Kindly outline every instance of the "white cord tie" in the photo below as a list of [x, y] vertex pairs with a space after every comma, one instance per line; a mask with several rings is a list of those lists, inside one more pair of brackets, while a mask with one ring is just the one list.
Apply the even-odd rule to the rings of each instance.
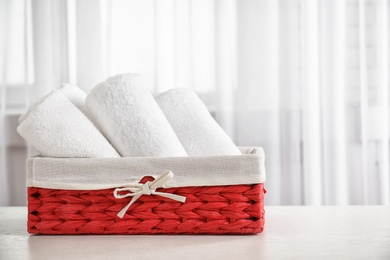
[[[185, 202], [186, 198], [187, 197], [174, 194], [162, 192], [157, 192], [156, 189], [162, 187], [163, 185], [174, 177], [174, 174], [170, 171], [164, 173], [153, 181], [151, 182], [149, 181], [144, 184], [138, 184], [134, 187], [116, 188], [113, 193], [115, 198], [120, 199], [128, 197], [133, 197], [131, 201], [116, 215], [122, 219], [129, 208], [137, 199], [143, 195], [156, 195], [174, 200], [182, 202]], [[129, 191], [129, 193], [123, 194], [117, 194], [124, 191]]]

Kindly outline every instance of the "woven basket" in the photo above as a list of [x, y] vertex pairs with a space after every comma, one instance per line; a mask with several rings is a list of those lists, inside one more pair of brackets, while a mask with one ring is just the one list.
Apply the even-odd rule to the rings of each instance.
[[[140, 165], [148, 165], [145, 171], [152, 174], [140, 173], [139, 160], [124, 163], [119, 159], [108, 160], [104, 165], [115, 171], [120, 166], [128, 169], [129, 174], [147, 176], [153, 176], [172, 165], [170, 169], [175, 175], [176, 180], [161, 188], [155, 190], [160, 193], [180, 195], [186, 198], [185, 203], [154, 194], [140, 196], [126, 211], [122, 219], [117, 214], [128, 204], [131, 198], [118, 199], [114, 195], [116, 187], [128, 186], [127, 184], [101, 189], [84, 189], [86, 186], [69, 183], [65, 171], [70, 174], [78, 167], [83, 175], [83, 169], [92, 168], [97, 172], [87, 185], [96, 182], [96, 187], [105, 186], [98, 183], [100, 176], [104, 175], [105, 166], [95, 164], [105, 159], [79, 159], [68, 161], [70, 159], [34, 158], [28, 160], [28, 232], [34, 234], [249, 234], [262, 232], [264, 225], [264, 195], [265, 191], [263, 187], [264, 175], [264, 155], [261, 148], [253, 149], [242, 149], [249, 154], [230, 156], [187, 158], [144, 158]], [[187, 183], [199, 182], [192, 177], [199, 173], [200, 182], [211, 185], [180, 186]], [[139, 182], [144, 184], [153, 181], [153, 177], [145, 177]], [[63, 180], [57, 178], [59, 169], [65, 176]], [[55, 173], [53, 182], [50, 182], [51, 171]], [[73, 189], [59, 189], [54, 187], [76, 187]], [[242, 176], [241, 171], [250, 171], [247, 176]], [[233, 175], [231, 171], [239, 171], [238, 177]], [[228, 180], [219, 180], [226, 175]], [[211, 161], [217, 162], [210, 168]], [[222, 185], [214, 185], [218, 181]], [[230, 182], [236, 182], [230, 185], [226, 184]]]

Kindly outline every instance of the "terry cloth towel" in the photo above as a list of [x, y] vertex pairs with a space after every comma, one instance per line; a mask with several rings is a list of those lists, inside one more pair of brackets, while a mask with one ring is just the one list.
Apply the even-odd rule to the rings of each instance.
[[161, 110], [148, 90], [141, 82], [141, 78], [138, 74], [122, 74], [111, 77], [96, 86], [87, 97], [86, 102], [88, 113], [92, 120], [111, 143], [122, 156], [131, 157], [153, 157], [186, 156], [187, 154]]
[[[61, 87], [56, 90], [52, 91], [59, 91], [72, 103], [79, 109], [84, 113], [86, 112], [85, 109], [85, 104], [86, 94], [79, 88], [75, 85], [67, 83], [63, 83]], [[29, 108], [27, 112], [20, 116], [18, 120], [19, 124], [26, 119], [31, 112], [32, 111], [47, 97], [45, 96], [40, 99], [33, 105]]]
[[212, 117], [203, 103], [195, 93], [189, 89], [179, 88], [181, 89], [173, 89], [165, 92], [156, 97], [156, 101], [162, 110], [188, 154], [190, 156], [202, 156], [225, 155], [237, 155], [242, 154], [229, 137]]
[[43, 156], [52, 157], [118, 157], [120, 156], [93, 124], [82, 112], [63, 95], [61, 91], [54, 91], [41, 100], [30, 112], [17, 128], [18, 133], [30, 144], [36, 148]]

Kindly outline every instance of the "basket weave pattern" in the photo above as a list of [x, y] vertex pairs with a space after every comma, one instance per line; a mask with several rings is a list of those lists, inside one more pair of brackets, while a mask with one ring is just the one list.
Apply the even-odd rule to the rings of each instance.
[[152, 195], [143, 195], [131, 206], [122, 219], [117, 217], [117, 213], [126, 206], [130, 199], [116, 199], [113, 195], [113, 189], [95, 190], [57, 190], [32, 187], [28, 187], [28, 232], [35, 234], [246, 234], [263, 232], [264, 222], [264, 193], [263, 184], [255, 184], [251, 185], [244, 185], [188, 187], [160, 189], [158, 191], [181, 195], [186, 197], [186, 202], [182, 203], [158, 196]]

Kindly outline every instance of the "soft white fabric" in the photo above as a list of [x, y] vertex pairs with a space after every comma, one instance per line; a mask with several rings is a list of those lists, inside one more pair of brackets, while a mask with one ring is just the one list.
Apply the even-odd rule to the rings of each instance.
[[18, 133], [30, 144], [36, 148], [43, 156], [54, 157], [118, 157], [120, 156], [110, 144], [85, 115], [63, 95], [61, 91], [54, 91], [48, 95], [35, 106], [17, 128]]
[[[232, 138], [236, 145], [261, 145], [267, 153], [267, 170], [273, 174], [268, 183], [267, 205], [390, 204], [389, 143], [390, 112], [389, 85], [389, 1], [300, 0], [296, 1], [254, 0], [182, 1], [0, 1], [0, 68], [1, 90], [0, 125], [0, 205], [25, 206], [25, 186], [18, 179], [27, 150], [21, 146], [14, 130], [14, 114], [62, 82], [74, 82], [88, 93], [94, 85], [114, 73], [135, 68], [145, 77], [146, 83], [157, 94], [172, 88], [187, 87], [194, 89], [213, 113], [217, 121]], [[16, 144], [19, 149], [9, 149]]]
[[[86, 112], [85, 109], [85, 100], [87, 95], [86, 95], [84, 91], [83, 91], [75, 85], [73, 84], [65, 83], [61, 85], [61, 87], [53, 91], [58, 91], [62, 93], [68, 100], [84, 113]], [[46, 96], [44, 96], [28, 109], [27, 112], [21, 115], [18, 120], [19, 124], [27, 118], [31, 112], [32, 111], [41, 103], [42, 103]]]
[[88, 113], [94, 122], [122, 156], [186, 156], [187, 154], [161, 110], [153, 98], [148, 89], [143, 86], [140, 76], [136, 74], [122, 74], [109, 78], [96, 86], [87, 97], [86, 102]]
[[156, 179], [163, 173], [171, 170], [174, 174], [174, 178], [162, 186], [166, 188], [173, 187], [206, 186], [244, 184], [263, 183], [266, 176], [264, 162], [264, 153], [262, 148], [244, 148], [247, 154], [225, 156], [183, 157], [133, 157], [111, 158], [55, 158], [35, 157], [27, 159], [27, 186], [32, 187], [59, 189], [91, 190], [98, 189], [126, 187], [139, 187], [138, 182], [145, 176], [151, 176]]
[[241, 153], [230, 138], [212, 117], [207, 108], [195, 93], [190, 89], [180, 88], [178, 89], [173, 89], [165, 92], [156, 97], [156, 101], [162, 110], [175, 132], [186, 151], [191, 156], [233, 155], [237, 155]]

